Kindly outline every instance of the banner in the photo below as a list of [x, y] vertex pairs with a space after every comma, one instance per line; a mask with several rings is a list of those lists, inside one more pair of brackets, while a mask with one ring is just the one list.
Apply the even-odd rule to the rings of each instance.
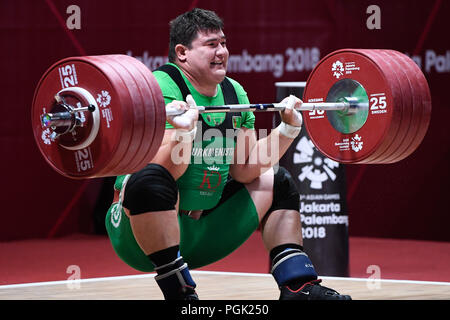
[[[375, 12], [373, 2], [337, 0], [311, 1], [285, 0], [282, 5], [275, 1], [181, 1], [177, 0], [157, 1], [127, 1], [119, 5], [107, 0], [45, 1], [24, 0], [20, 1], [0, 1], [0, 37], [3, 49], [0, 53], [2, 100], [2, 116], [0, 120], [1, 148], [4, 152], [0, 162], [4, 180], [9, 182], [2, 190], [2, 211], [15, 213], [4, 215], [0, 231], [0, 241], [46, 237], [60, 219], [61, 212], [69, 212], [57, 235], [87, 230], [95, 207], [98, 184], [93, 185], [95, 192], [88, 190], [75, 201], [84, 183], [63, 177], [50, 167], [40, 153], [32, 133], [30, 111], [35, 90], [42, 75], [54, 63], [63, 58], [85, 55], [124, 54], [136, 57], [152, 70], [164, 63], [168, 54], [169, 21], [189, 9], [195, 4], [202, 8], [214, 10], [224, 20], [229, 54], [227, 75], [242, 84], [252, 103], [273, 103], [275, 82], [305, 80], [319, 61], [334, 50], [346, 48], [379, 48], [396, 50], [409, 55], [423, 71], [429, 83], [433, 106], [431, 124], [423, 142], [413, 154], [401, 162], [388, 165], [346, 165], [347, 204], [351, 217], [350, 235], [357, 237], [397, 238], [439, 241], [450, 241], [448, 208], [450, 136], [447, 123], [450, 115], [450, 109], [447, 104], [450, 79], [450, 45], [441, 34], [450, 28], [450, 1], [416, 1], [400, 0], [394, 1], [378, 0]], [[271, 129], [273, 124], [272, 113], [256, 112], [256, 129]], [[23, 201], [24, 180], [28, 191], [27, 201]], [[51, 205], [35, 206], [49, 201]]]
[[[280, 161], [280, 165], [284, 167], [290, 172], [296, 183], [300, 193], [300, 211], [302, 227], [303, 243], [305, 250], [311, 259], [319, 276], [349, 276], [348, 218], [346, 202], [345, 166], [324, 156], [312, 143], [305, 129], [303, 129]], [[292, 94], [302, 98], [305, 82], [277, 82], [276, 86], [277, 90], [277, 101], [281, 101], [285, 97]], [[278, 115], [274, 122], [280, 122]]]

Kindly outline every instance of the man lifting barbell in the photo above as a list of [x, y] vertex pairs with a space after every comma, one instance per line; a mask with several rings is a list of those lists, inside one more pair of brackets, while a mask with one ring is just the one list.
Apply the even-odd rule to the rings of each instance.
[[[182, 115], [169, 116], [163, 141], [154, 159], [143, 169], [135, 173], [118, 177], [115, 186], [116, 200], [109, 211], [106, 220], [107, 230], [116, 251], [124, 261], [139, 270], [157, 272], [156, 280], [166, 299], [198, 299], [195, 290], [196, 285], [188, 269], [206, 265], [225, 257], [238, 247], [261, 225], [263, 240], [272, 260], [272, 273], [281, 290], [280, 299], [351, 299], [321, 285], [311, 261], [303, 250], [299, 206], [299, 196], [292, 178], [283, 167], [274, 172], [273, 166], [285, 152], [300, 131], [302, 123], [301, 114], [292, 108], [301, 106], [301, 100], [292, 96], [281, 102], [287, 106], [281, 113], [282, 124], [265, 138], [257, 141], [252, 112], [219, 113], [199, 115], [195, 105], [248, 104], [248, 98], [243, 88], [235, 81], [225, 77], [229, 54], [221, 20], [211, 11], [195, 9], [178, 17], [171, 22], [169, 64], [154, 72], [162, 91], [167, 108], [185, 111]], [[193, 141], [197, 133], [203, 137], [203, 132], [197, 132], [197, 120], [201, 122], [202, 131], [214, 128], [223, 133], [222, 138], [215, 136], [200, 143], [200, 160], [193, 155]], [[227, 156], [205, 153], [208, 148], [225, 148], [228, 142], [224, 130], [233, 128], [238, 130], [234, 151]], [[270, 145], [275, 138], [277, 148], [269, 162], [262, 162], [257, 155], [263, 145]], [[184, 161], [174, 160], [174, 150], [182, 145]], [[121, 221], [116, 224], [114, 220], [118, 210], [123, 210]], [[243, 155], [244, 162], [237, 159]]]
[[[156, 279], [167, 299], [196, 298], [194, 282], [189, 274], [188, 267], [196, 268], [221, 259], [243, 243], [257, 227], [261, 226], [263, 239], [272, 259], [272, 272], [281, 289], [280, 298], [319, 298], [348, 299], [330, 289], [320, 286], [311, 263], [301, 247], [301, 229], [298, 210], [298, 195], [289, 173], [283, 168], [275, 172], [272, 167], [284, 153], [300, 130], [304, 119], [311, 140], [325, 156], [342, 163], [393, 163], [404, 159], [416, 150], [425, 136], [430, 121], [431, 107], [430, 91], [424, 75], [412, 59], [397, 51], [381, 49], [340, 49], [321, 59], [308, 78], [302, 102], [293, 96], [275, 104], [249, 104], [245, 91], [237, 82], [225, 76], [228, 53], [220, 19], [213, 12], [196, 9], [177, 18], [171, 24], [170, 62], [152, 74], [139, 60], [125, 55], [110, 55], [66, 58], [52, 65], [42, 77], [34, 94], [32, 110], [33, 133], [40, 151], [51, 167], [64, 176], [74, 179], [117, 176], [115, 198], [106, 218], [107, 227], [114, 249], [125, 262], [141, 271], [158, 271]], [[267, 136], [256, 140], [253, 111], [281, 111], [282, 124]]]

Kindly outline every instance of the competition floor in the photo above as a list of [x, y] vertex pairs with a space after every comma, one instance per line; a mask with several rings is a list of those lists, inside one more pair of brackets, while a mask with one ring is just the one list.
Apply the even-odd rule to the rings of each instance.
[[[102, 236], [75, 235], [69, 237], [53, 239], [34, 239], [0, 243], [0, 300], [35, 300], [93, 300], [97, 299], [106, 300], [161, 300], [162, 296], [153, 278], [154, 274], [140, 273], [124, 264], [114, 253], [108, 239]], [[320, 276], [324, 285], [351, 296], [356, 300], [450, 300], [450, 243], [408, 240], [357, 238], [350, 238], [350, 277], [346, 278]], [[277, 300], [279, 292], [272, 277], [268, 272], [269, 262], [259, 234], [255, 233], [244, 245], [229, 256], [220, 261], [192, 272], [200, 299], [205, 300]], [[373, 267], [379, 268], [379, 277], [373, 271]], [[80, 272], [77, 278], [76, 269]]]
[[[96, 299], [117, 300], [127, 299], [140, 300], [147, 299], [162, 300], [162, 296], [153, 279], [154, 274], [77, 280], [71, 280], [0, 286], [0, 299], [34, 299], [45, 300], [49, 299], [92, 300]], [[419, 300], [450, 299], [450, 283], [400, 280], [377, 280], [354, 278], [322, 277], [323, 285], [331, 287], [343, 293], [350, 293], [354, 300]], [[199, 299], [212, 300], [278, 300], [279, 292], [271, 275], [267, 274], [221, 272], [209, 271], [191, 271], [198, 286]]]

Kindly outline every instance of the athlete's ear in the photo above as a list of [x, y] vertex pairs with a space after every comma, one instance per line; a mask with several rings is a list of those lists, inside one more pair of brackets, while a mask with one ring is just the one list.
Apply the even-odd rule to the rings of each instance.
[[188, 49], [187, 47], [181, 44], [177, 44], [175, 47], [175, 53], [177, 57], [180, 62], [185, 62], [186, 60], [186, 53]]

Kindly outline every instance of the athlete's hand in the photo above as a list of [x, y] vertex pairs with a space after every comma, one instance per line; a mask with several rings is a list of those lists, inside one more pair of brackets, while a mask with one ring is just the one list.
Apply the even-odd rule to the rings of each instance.
[[285, 123], [296, 127], [301, 127], [303, 122], [301, 112], [294, 109], [300, 108], [303, 102], [298, 98], [293, 95], [291, 95], [280, 101], [282, 102], [280, 103], [285, 105], [285, 109], [282, 111], [280, 111], [281, 120]]
[[181, 114], [177, 115], [167, 115], [167, 121], [176, 129], [180, 129], [190, 131], [195, 127], [196, 127], [196, 123], [198, 119], [199, 112], [196, 104], [192, 96], [188, 95], [186, 98], [186, 102], [182, 101], [175, 100], [166, 105], [166, 109], [173, 109], [181, 111], [185, 111]]

